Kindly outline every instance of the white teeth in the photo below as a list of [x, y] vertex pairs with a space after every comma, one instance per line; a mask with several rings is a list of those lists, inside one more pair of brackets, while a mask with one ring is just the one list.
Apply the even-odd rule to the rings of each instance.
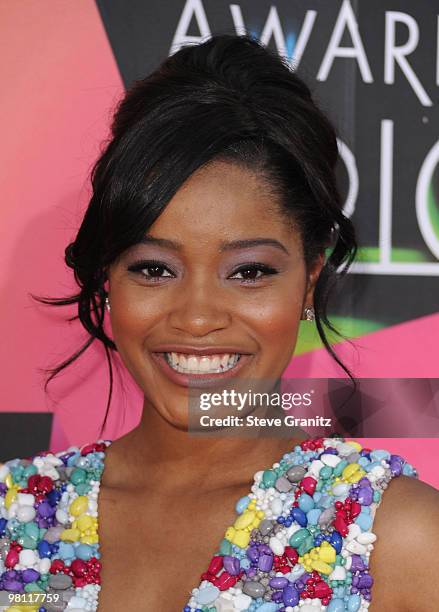
[[182, 373], [220, 373], [228, 370], [234, 367], [240, 358], [240, 354], [205, 355], [201, 356], [182, 354], [173, 352], [169, 353], [165, 353], [165, 357], [169, 365], [175, 370]]

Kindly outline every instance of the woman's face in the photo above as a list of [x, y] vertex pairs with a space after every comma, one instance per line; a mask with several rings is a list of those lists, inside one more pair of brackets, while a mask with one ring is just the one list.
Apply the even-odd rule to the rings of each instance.
[[[214, 161], [192, 175], [171, 200], [163, 212], [150, 228], [144, 243], [130, 247], [108, 270], [112, 335], [122, 360], [150, 403], [167, 421], [180, 428], [187, 425], [187, 385], [209, 389], [204, 386], [232, 376], [258, 380], [279, 378], [291, 359], [304, 306], [312, 305], [313, 287], [323, 264], [323, 257], [319, 258], [307, 279], [300, 236], [279, 212], [277, 201], [262, 178], [249, 170], [230, 162]], [[211, 373], [221, 369], [222, 374]]]

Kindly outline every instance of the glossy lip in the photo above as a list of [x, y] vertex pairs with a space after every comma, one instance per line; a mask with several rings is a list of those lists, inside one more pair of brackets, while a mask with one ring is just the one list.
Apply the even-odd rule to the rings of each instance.
[[[176, 347], [172, 349], [168, 348], [162, 352], [153, 352], [152, 357], [166, 376], [174, 383], [185, 387], [204, 388], [216, 385], [223, 380], [229, 379], [233, 377], [248, 363], [252, 356], [250, 353], [242, 353], [238, 350], [234, 349], [223, 350], [223, 347], [217, 347], [194, 351], [194, 347], [185, 347], [184, 351], [181, 346], [177, 351]], [[164, 352], [175, 352], [204, 355], [210, 354], [233, 353], [238, 353], [241, 355], [234, 367], [224, 372], [216, 373], [184, 374], [176, 371], [167, 363]]]

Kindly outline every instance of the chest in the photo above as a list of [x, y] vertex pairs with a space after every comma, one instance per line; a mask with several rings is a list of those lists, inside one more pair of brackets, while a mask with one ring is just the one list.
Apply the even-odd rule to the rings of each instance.
[[127, 610], [173, 612], [183, 609], [190, 596], [190, 591], [199, 584], [201, 575], [207, 568], [223, 537], [227, 527], [233, 523], [236, 517], [234, 506], [241, 491], [190, 497], [186, 499], [169, 499], [152, 495], [141, 502], [131, 494], [115, 494], [102, 489], [99, 498], [99, 535], [102, 568], [98, 612], [118, 612], [123, 609]]

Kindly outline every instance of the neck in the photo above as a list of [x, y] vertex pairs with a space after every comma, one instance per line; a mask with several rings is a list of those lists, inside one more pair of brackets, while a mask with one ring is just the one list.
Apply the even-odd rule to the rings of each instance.
[[[292, 451], [295, 445], [308, 437], [304, 432], [296, 430], [295, 437], [251, 437], [194, 435], [175, 427], [168, 422], [151, 406], [145, 400], [142, 418], [138, 426], [118, 441], [118, 480], [128, 483], [132, 480], [133, 486], [158, 489], [165, 491], [177, 488], [181, 490], [212, 490], [238, 486], [252, 481], [255, 472], [269, 468], [275, 462], [279, 461], [285, 453]], [[139, 472], [139, 465], [146, 467]]]

